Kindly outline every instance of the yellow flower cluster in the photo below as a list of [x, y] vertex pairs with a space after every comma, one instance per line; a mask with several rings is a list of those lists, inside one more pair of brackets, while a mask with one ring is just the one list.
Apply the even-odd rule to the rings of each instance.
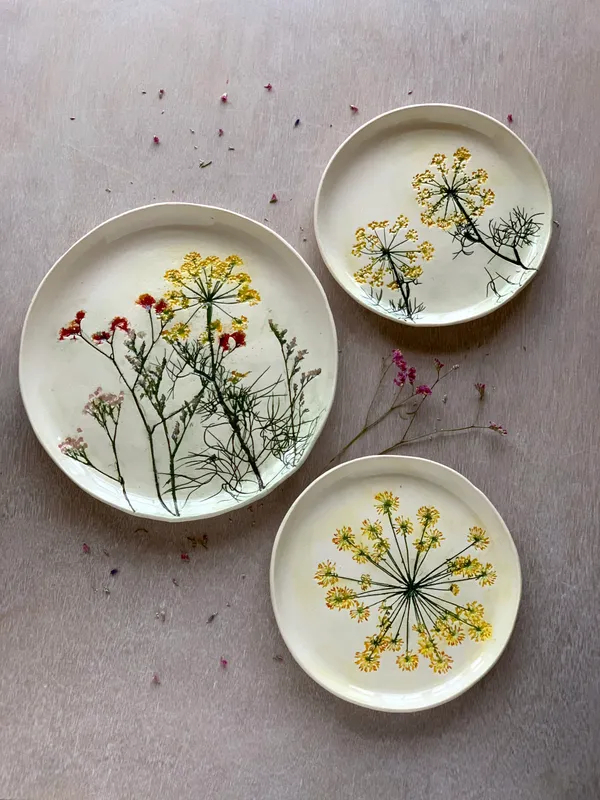
[[399, 504], [399, 497], [394, 495], [389, 491], [385, 491], [375, 494], [374, 498], [376, 502], [375, 507], [376, 511], [381, 514], [389, 514], [398, 510]]
[[470, 528], [467, 539], [477, 550], [484, 550], [489, 545], [490, 541], [486, 533], [481, 527], [475, 526]]
[[187, 308], [191, 301], [197, 303], [206, 300], [207, 293], [213, 293], [223, 285], [228, 293], [232, 287], [237, 287], [235, 302], [247, 302], [252, 306], [260, 301], [260, 295], [256, 290], [251, 288], [251, 279], [249, 274], [244, 272], [235, 272], [237, 268], [243, 265], [243, 261], [238, 255], [232, 254], [223, 259], [215, 255], [203, 257], [197, 252], [191, 252], [185, 255], [183, 262], [179, 268], [167, 270], [164, 277], [176, 288], [168, 293], [167, 298], [169, 302], [181, 308]]
[[165, 329], [162, 333], [163, 338], [171, 344], [175, 344], [176, 342], [185, 340], [191, 335], [191, 329], [188, 324], [182, 322], [175, 324], [171, 329]]
[[475, 578], [481, 586], [488, 586], [494, 584], [497, 576], [492, 564], [488, 563], [484, 564], [478, 559], [471, 556], [460, 556], [448, 562], [449, 572], [453, 575], [459, 575], [466, 578]]
[[314, 577], [318, 584], [323, 587], [337, 584], [339, 580], [336, 564], [328, 560], [319, 563]]
[[481, 216], [489, 206], [493, 204], [495, 197], [493, 190], [483, 187], [489, 178], [486, 170], [478, 169], [468, 173], [466, 167], [471, 158], [471, 152], [466, 147], [459, 147], [454, 153], [451, 167], [448, 166], [446, 154], [438, 153], [433, 156], [429, 168], [413, 177], [412, 186], [417, 192], [417, 202], [426, 209], [421, 214], [421, 222], [428, 227], [436, 226], [444, 230], [450, 229], [453, 225], [464, 224], [467, 218]]
[[358, 284], [367, 284], [375, 288], [381, 288], [390, 276], [394, 279], [387, 283], [388, 289], [399, 290], [398, 281], [393, 269], [409, 281], [416, 281], [423, 273], [423, 267], [418, 261], [430, 261], [434, 254], [434, 248], [430, 242], [424, 241], [415, 248], [405, 247], [408, 243], [418, 242], [418, 232], [413, 228], [409, 229], [399, 238], [398, 233], [408, 227], [409, 221], [405, 215], [400, 215], [390, 227], [388, 220], [369, 222], [367, 227], [371, 232], [363, 227], [358, 228], [355, 234], [355, 242], [351, 252], [355, 257], [366, 256], [370, 260], [353, 274]]
[[344, 609], [348, 610], [354, 608], [356, 605], [356, 592], [350, 588], [342, 586], [334, 586], [328, 590], [325, 601], [328, 608], [340, 610]]
[[427, 527], [431, 524], [436, 525], [440, 518], [440, 512], [433, 506], [421, 506], [417, 512], [417, 517], [423, 526]]
[[413, 543], [418, 552], [425, 552], [431, 549], [435, 549], [440, 546], [445, 537], [442, 532], [434, 528], [433, 530], [425, 532], [422, 536], [415, 539]]

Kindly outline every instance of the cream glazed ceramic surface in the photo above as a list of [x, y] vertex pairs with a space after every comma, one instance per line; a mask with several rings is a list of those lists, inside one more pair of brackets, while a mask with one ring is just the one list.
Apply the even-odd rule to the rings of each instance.
[[20, 358], [20, 378], [23, 400], [35, 433], [51, 457], [70, 478], [92, 495], [120, 509], [147, 517], [175, 521], [213, 516], [248, 503], [268, 493], [302, 464], [324, 425], [333, 400], [337, 367], [336, 333], [327, 300], [318, 280], [302, 258], [275, 233], [242, 215], [206, 206], [175, 203], [141, 207], [105, 222], [74, 245], [47, 274], [32, 301], [23, 330]]
[[537, 160], [521, 140], [504, 125], [477, 111], [449, 105], [419, 105], [393, 110], [366, 123], [343, 143], [327, 165], [318, 190], [315, 207], [315, 228], [321, 253], [334, 278], [358, 302], [383, 316], [406, 324], [435, 326], [459, 323], [485, 315], [507, 302], [535, 276], [549, 243], [552, 225], [552, 203], [547, 181]]
[[271, 560], [271, 596], [276, 619], [286, 644], [299, 665], [326, 690], [353, 703], [384, 711], [413, 712], [443, 703], [466, 691], [495, 664], [511, 635], [520, 601], [521, 577], [518, 555], [509, 531], [491, 502], [463, 476], [443, 465], [424, 459], [399, 456], [373, 456], [344, 463], [316, 479], [294, 503], [278, 531]]

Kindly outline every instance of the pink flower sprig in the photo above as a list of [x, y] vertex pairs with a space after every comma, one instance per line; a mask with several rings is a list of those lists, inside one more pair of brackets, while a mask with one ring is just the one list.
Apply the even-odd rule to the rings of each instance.
[[[428, 432], [415, 435], [409, 435], [424, 402], [430, 401], [441, 381], [458, 369], [458, 365], [454, 365], [444, 371], [444, 364], [436, 357], [433, 362], [435, 372], [433, 380], [416, 384], [417, 380], [417, 369], [413, 366], [409, 366], [404, 354], [399, 350], [394, 350], [385, 365], [381, 378], [370, 403], [362, 429], [349, 441], [331, 461], [338, 459], [358, 440], [392, 414], [396, 412], [406, 424], [399, 440], [382, 450], [381, 454], [392, 452], [402, 446], [425, 439], [429, 439], [438, 434], [480, 429], [490, 430], [503, 435], [507, 435], [506, 429], [498, 423], [480, 424], [475, 420], [472, 424], [449, 428], [435, 428]], [[392, 401], [388, 408], [372, 420], [371, 413], [377, 397], [392, 367], [396, 370], [392, 382], [396, 390]], [[484, 400], [486, 384], [476, 382], [475, 387], [479, 395], [480, 402]], [[444, 404], [448, 395], [444, 395]]]

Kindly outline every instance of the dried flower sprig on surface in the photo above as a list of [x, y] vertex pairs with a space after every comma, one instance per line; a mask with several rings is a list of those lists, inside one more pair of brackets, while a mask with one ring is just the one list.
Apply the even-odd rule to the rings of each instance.
[[[355, 665], [363, 672], [378, 671], [384, 652], [397, 653], [396, 664], [403, 671], [413, 672], [419, 665], [419, 654], [436, 674], [445, 674], [452, 668], [453, 658], [442, 648], [459, 646], [468, 637], [476, 643], [492, 637], [492, 625], [484, 619], [485, 608], [477, 601], [458, 603], [453, 598], [460, 594], [463, 582], [476, 582], [482, 587], [489, 587], [496, 582], [496, 572], [491, 563], [484, 563], [472, 552], [485, 550], [491, 541], [485, 530], [477, 526], [471, 527], [466, 537], [467, 545], [425, 572], [424, 565], [429, 553], [440, 546], [445, 537], [437, 527], [441, 514], [435, 506], [421, 506], [416, 513], [416, 522], [405, 516], [397, 516], [401, 499], [388, 490], [374, 495], [376, 519], [364, 519], [358, 532], [346, 525], [337, 530], [332, 540], [341, 553], [346, 552], [369, 572], [353, 577], [341, 575], [336, 564], [328, 560], [319, 563], [314, 577], [318, 584], [327, 589], [325, 600], [327, 608], [348, 611], [351, 618], [360, 624], [369, 620], [373, 607], [379, 607], [375, 634], [366, 637], [363, 650], [355, 653]], [[416, 653], [410, 646], [411, 632], [416, 635]]]
[[[409, 366], [401, 350], [394, 350], [391, 356], [384, 363], [382, 375], [371, 400], [363, 426], [359, 432], [331, 459], [330, 463], [341, 457], [356, 442], [395, 412], [406, 423], [401, 436], [396, 442], [383, 449], [379, 454], [386, 454], [408, 444], [430, 438], [439, 434], [481, 429], [492, 431], [506, 436], [507, 431], [503, 426], [496, 423], [481, 424], [476, 421], [467, 425], [445, 428], [435, 428], [426, 432], [410, 436], [411, 431], [424, 402], [434, 394], [439, 384], [459, 367], [454, 365], [444, 371], [444, 365], [438, 358], [434, 359], [435, 376], [432, 382], [417, 384], [417, 369], [413, 366]], [[397, 387], [389, 407], [371, 420], [371, 414], [376, 401], [392, 369], [396, 371], [392, 384]], [[482, 402], [485, 396], [485, 384], [476, 382], [475, 387]], [[446, 404], [447, 394], [441, 399]]]

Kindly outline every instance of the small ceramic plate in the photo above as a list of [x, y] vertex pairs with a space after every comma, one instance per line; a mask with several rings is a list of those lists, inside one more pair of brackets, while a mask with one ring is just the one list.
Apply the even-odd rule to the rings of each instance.
[[451, 105], [417, 105], [388, 112], [363, 125], [342, 144], [326, 167], [318, 190], [315, 208], [316, 236], [323, 259], [337, 282], [361, 304], [387, 318], [413, 325], [439, 326], [463, 322], [483, 316], [509, 300], [534, 277], [549, 244], [552, 222], [552, 203], [547, 181], [537, 160], [521, 140], [505, 126], [480, 112]]
[[271, 563], [271, 596], [277, 623], [288, 648], [301, 667], [326, 690], [353, 703], [382, 711], [411, 712], [439, 705], [461, 694], [489, 671], [505, 648], [515, 622], [521, 591], [521, 576], [518, 555], [508, 529], [488, 499], [458, 472], [430, 460], [400, 456], [373, 456], [345, 463], [318, 478], [300, 495], [284, 519], [275, 540]]
[[223, 209], [175, 202], [138, 208], [107, 221], [78, 241], [45, 276], [31, 304], [23, 330], [20, 358], [20, 379], [23, 401], [37, 437], [60, 468], [90, 494], [120, 509], [146, 517], [169, 520], [198, 519], [222, 513], [264, 496], [302, 464], [324, 425], [333, 400], [337, 367], [336, 331], [323, 289], [306, 263], [280, 236], [254, 221]]

